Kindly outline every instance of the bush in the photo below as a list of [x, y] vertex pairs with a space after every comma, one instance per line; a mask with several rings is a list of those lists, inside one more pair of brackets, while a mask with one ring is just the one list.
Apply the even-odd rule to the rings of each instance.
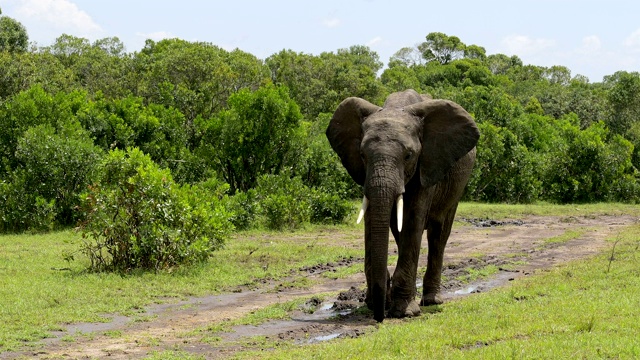
[[256, 191], [251, 189], [246, 192], [238, 192], [232, 197], [230, 199], [227, 206], [232, 215], [230, 220], [237, 230], [245, 230], [250, 228], [255, 225], [257, 216], [258, 216], [260, 209], [258, 202]]
[[57, 132], [51, 125], [40, 125], [28, 129], [18, 141], [15, 153], [16, 167], [6, 178], [4, 185], [0, 189], [0, 197], [2, 205], [0, 209], [0, 231], [22, 231], [26, 230], [43, 231], [54, 229], [57, 225], [64, 226], [75, 224], [78, 219], [77, 208], [80, 204], [80, 194], [92, 180], [97, 160], [102, 156], [101, 150], [95, 147], [84, 131], [78, 128], [76, 123], [68, 122], [67, 127]]
[[635, 198], [624, 198], [623, 194], [632, 195], [635, 190], [629, 184], [625, 184], [635, 172], [631, 162], [633, 146], [630, 142], [618, 135], [607, 141], [608, 130], [602, 122], [593, 123], [584, 130], [580, 130], [576, 121], [560, 120], [557, 125], [563, 129], [566, 145], [558, 150], [557, 160], [551, 165], [546, 177], [548, 184], [550, 200], [562, 203], [578, 203], [621, 200], [635, 202]]
[[10, 183], [4, 182], [0, 182], [0, 232], [12, 232], [28, 230], [35, 232], [44, 232], [50, 230], [54, 227], [54, 220], [56, 215], [55, 208], [55, 200], [47, 200], [33, 193], [29, 193], [19, 177], [17, 180]]
[[299, 176], [292, 176], [288, 171], [278, 175], [264, 175], [259, 178], [257, 187], [246, 192], [238, 192], [231, 198], [228, 206], [233, 214], [232, 219], [233, 224], [239, 229], [247, 229], [253, 226], [261, 224], [271, 230], [291, 230], [302, 227], [306, 223], [336, 224], [342, 222], [347, 215], [353, 210], [350, 202], [342, 199], [339, 195], [327, 193], [317, 189], [311, 189], [304, 184]]
[[214, 166], [214, 170], [231, 186], [231, 192], [246, 191], [256, 186], [258, 177], [264, 174], [276, 174], [287, 168], [294, 166], [299, 160], [297, 144], [301, 141], [300, 121], [302, 117], [298, 106], [289, 96], [286, 88], [269, 85], [252, 92], [246, 89], [239, 91], [229, 97], [229, 110], [222, 111], [214, 119], [197, 121], [202, 137], [199, 152], [207, 157]]
[[264, 175], [259, 177], [256, 191], [260, 198], [260, 208], [265, 218], [267, 228], [277, 230], [300, 228], [304, 223], [310, 222], [310, 206], [309, 199], [311, 190], [304, 185], [299, 177], [291, 177], [287, 171], [279, 175]]
[[222, 205], [221, 196], [224, 190], [213, 192], [204, 190], [207, 186], [178, 186], [173, 180], [169, 171], [158, 167], [150, 158], [135, 147], [126, 151], [113, 150], [101, 164], [99, 180], [85, 196], [86, 220], [81, 227], [85, 241], [81, 251], [90, 257], [92, 270], [106, 270], [127, 271], [138, 268], [159, 270], [183, 264], [189, 264], [207, 259], [211, 252], [222, 246], [232, 228], [228, 220], [230, 216]]
[[480, 123], [478, 126], [482, 135], [477, 147], [476, 160], [466, 192], [467, 199], [478, 201], [517, 203], [529, 203], [537, 200], [540, 189], [540, 183], [538, 171], [541, 160], [538, 155], [529, 151], [512, 132], [505, 128], [495, 126], [489, 123]]
[[346, 217], [351, 214], [354, 210], [351, 202], [341, 199], [337, 194], [330, 194], [315, 190], [312, 195], [311, 200], [311, 223], [332, 224], [337, 224], [343, 222]]

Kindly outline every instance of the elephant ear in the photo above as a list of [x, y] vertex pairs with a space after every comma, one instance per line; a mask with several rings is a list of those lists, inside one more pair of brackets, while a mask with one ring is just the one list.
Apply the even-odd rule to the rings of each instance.
[[360, 185], [364, 184], [366, 174], [365, 167], [360, 154], [360, 146], [363, 136], [362, 127], [362, 123], [366, 117], [375, 112], [379, 111], [381, 108], [363, 99], [355, 97], [349, 97], [340, 103], [333, 116], [326, 131], [326, 135], [333, 150], [337, 153], [340, 158], [342, 163], [354, 181]]
[[422, 151], [420, 159], [420, 177], [422, 185], [428, 187], [434, 185], [443, 179], [456, 162], [475, 147], [480, 135], [479, 131], [472, 117], [459, 105], [453, 102], [445, 100], [427, 100], [410, 106], [404, 109], [410, 113], [423, 119], [423, 136]]

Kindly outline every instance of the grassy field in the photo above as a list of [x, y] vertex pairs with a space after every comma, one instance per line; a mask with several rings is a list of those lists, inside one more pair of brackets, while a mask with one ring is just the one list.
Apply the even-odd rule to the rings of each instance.
[[308, 240], [303, 242], [293, 242], [288, 239], [295, 233], [243, 234], [241, 239], [231, 240], [224, 249], [215, 253], [206, 265], [157, 273], [148, 272], [128, 274], [86, 273], [87, 262], [80, 260], [69, 263], [63, 259], [63, 254], [73, 252], [81, 240], [79, 235], [71, 230], [43, 235], [10, 235], [0, 236], [0, 329], [0, 352], [15, 349], [19, 346], [47, 337], [50, 331], [62, 329], [61, 325], [73, 323], [109, 321], [105, 315], [115, 313], [133, 316], [149, 304], [182, 299], [188, 297], [230, 291], [236, 286], [250, 284], [258, 279], [278, 279], [288, 275], [292, 269], [335, 261], [348, 256], [362, 256], [361, 250], [343, 245], [349, 241], [334, 245], [318, 240], [312, 235], [326, 231], [315, 227]]
[[[440, 359], [501, 358], [640, 358], [640, 225], [635, 224], [610, 240], [614, 254], [609, 250], [596, 258], [570, 264], [518, 281], [510, 286], [448, 303], [444, 306], [424, 308], [426, 314], [417, 319], [386, 321], [373, 332], [355, 339], [335, 340], [322, 344], [301, 347], [293, 346], [276, 351], [256, 353], [250, 352], [235, 354], [240, 358], [278, 358], [358, 359], [435, 358]], [[148, 304], [174, 301], [188, 297], [230, 291], [239, 285], [250, 284], [257, 279], [276, 279], [285, 277], [293, 269], [338, 260], [346, 256], [362, 256], [361, 249], [350, 245], [361, 242], [361, 226], [347, 225], [342, 227], [312, 228], [302, 232], [304, 241], [289, 241], [294, 236], [299, 240], [302, 234], [253, 232], [239, 234], [202, 266], [159, 273], [144, 273], [123, 275], [87, 273], [82, 259], [69, 263], [63, 259], [63, 254], [73, 252], [80, 240], [76, 232], [66, 231], [43, 235], [0, 235], [0, 353], [29, 346], [69, 323], [107, 321], [106, 315], [116, 313], [134, 316]], [[580, 205], [506, 205], [460, 204], [459, 217], [502, 219], [534, 215], [557, 216], [577, 216], [630, 214], [640, 216], [639, 206], [612, 204]], [[199, 358], [180, 352], [168, 351], [151, 355], [155, 359], [180, 359]], [[294, 307], [294, 302], [259, 314], [266, 318], [278, 318]], [[341, 241], [330, 241], [337, 233], [342, 235]], [[356, 271], [349, 266], [346, 274]]]
[[[425, 315], [416, 320], [385, 322], [373, 333], [368, 336], [268, 353], [259, 353], [260, 358], [290, 359], [499, 359], [640, 359], [640, 253], [640, 226], [636, 225], [628, 228], [618, 237], [613, 259], [610, 252], [586, 261], [572, 263], [520, 281], [511, 286], [450, 303], [445, 306], [428, 308]], [[246, 353], [242, 357], [253, 358], [259, 354]]]

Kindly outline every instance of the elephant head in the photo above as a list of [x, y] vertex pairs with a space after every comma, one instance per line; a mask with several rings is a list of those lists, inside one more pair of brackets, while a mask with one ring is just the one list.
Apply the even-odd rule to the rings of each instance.
[[[326, 132], [330, 144], [355, 182], [363, 186], [364, 196], [360, 219], [366, 209], [365, 226], [365, 242], [369, 241], [370, 245], [365, 244], [366, 258], [370, 259], [367, 280], [375, 319], [381, 322], [384, 317], [388, 278], [387, 263], [390, 224], [397, 219], [398, 232], [402, 231], [402, 224], [412, 220], [403, 218], [403, 195], [407, 184], [413, 179], [419, 187], [428, 188], [443, 180], [455, 163], [474, 148], [479, 137], [479, 132], [471, 116], [457, 104], [446, 100], [433, 100], [412, 90], [389, 95], [382, 108], [360, 98], [351, 97], [344, 100], [335, 111]], [[397, 209], [397, 215], [393, 214], [393, 208]]]

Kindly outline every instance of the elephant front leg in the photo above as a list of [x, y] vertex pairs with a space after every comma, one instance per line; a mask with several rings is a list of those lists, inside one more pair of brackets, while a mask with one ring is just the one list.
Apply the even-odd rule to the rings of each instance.
[[456, 209], [455, 207], [446, 214], [445, 221], [429, 220], [427, 224], [428, 251], [428, 256], [427, 269], [424, 277], [423, 286], [423, 293], [420, 305], [423, 306], [442, 304], [443, 301], [440, 295], [442, 268], [443, 264], [444, 252], [451, 230]]
[[[422, 231], [415, 227], [403, 230], [404, 234], [401, 234], [394, 230], [394, 234], [398, 248], [398, 262], [391, 283], [391, 305], [388, 314], [389, 317], [395, 317], [397, 318], [419, 316], [421, 312], [420, 308], [416, 299], [416, 287], [417, 267], [421, 243]], [[422, 223], [419, 227], [423, 227]]]

